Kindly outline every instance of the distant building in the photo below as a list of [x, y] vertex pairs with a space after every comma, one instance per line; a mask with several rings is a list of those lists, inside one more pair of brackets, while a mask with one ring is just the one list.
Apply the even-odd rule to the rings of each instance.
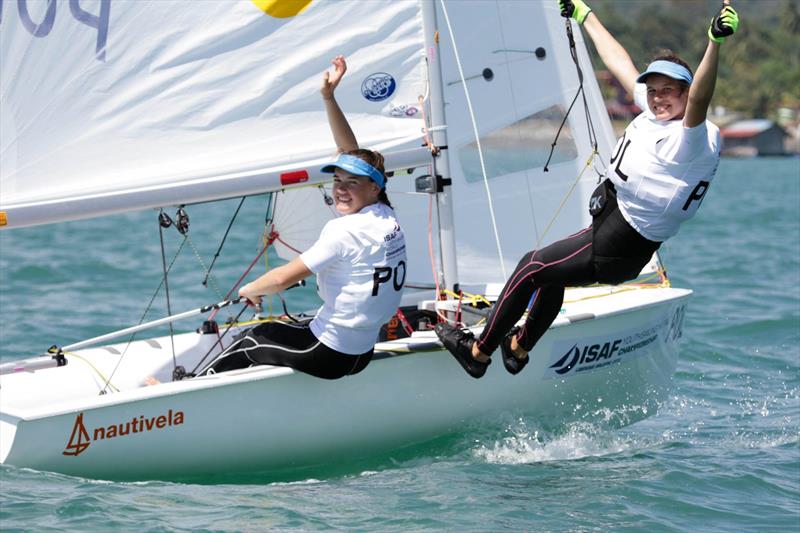
[[739, 156], [754, 156], [785, 155], [784, 141], [788, 135], [784, 129], [771, 120], [765, 119], [752, 119], [735, 122], [721, 129], [722, 143], [722, 155]]

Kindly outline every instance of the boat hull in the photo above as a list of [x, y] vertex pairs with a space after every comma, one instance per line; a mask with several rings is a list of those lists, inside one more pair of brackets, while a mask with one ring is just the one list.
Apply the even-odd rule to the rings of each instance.
[[[278, 367], [257, 367], [153, 386], [130, 386], [112, 394], [97, 395], [98, 380], [75, 388], [95, 391], [34, 402], [69, 379], [66, 369], [79, 370], [77, 361], [63, 367], [3, 376], [0, 386], [5, 398], [0, 413], [0, 459], [6, 464], [93, 478], [122, 480], [175, 479], [262, 472], [291, 480], [296, 473], [390, 451], [459, 431], [475, 421], [496, 418], [509, 411], [533, 418], [544, 427], [558, 427], [578, 419], [617, 428], [652, 415], [669, 390], [676, 365], [682, 318], [690, 291], [671, 289], [648, 290], [646, 303], [619, 294], [602, 315], [572, 305], [570, 315], [560, 317], [533, 350], [531, 362], [522, 373], [512, 376], [505, 371], [498, 353], [486, 375], [478, 381], [466, 375], [446, 351], [420, 349], [436, 339], [428, 332], [403, 341], [378, 345], [404, 353], [379, 352], [364, 372], [331, 382]], [[198, 343], [198, 335], [185, 334], [177, 345]], [[17, 400], [24, 386], [29, 399]], [[205, 351], [187, 349], [183, 357]]]

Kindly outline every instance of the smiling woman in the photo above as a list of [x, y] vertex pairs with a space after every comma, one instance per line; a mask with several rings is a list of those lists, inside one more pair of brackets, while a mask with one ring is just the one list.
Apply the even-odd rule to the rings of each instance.
[[385, 192], [386, 179], [382, 154], [359, 147], [354, 134], [333, 96], [336, 87], [346, 71], [346, 63], [341, 55], [333, 60], [334, 74], [324, 73], [322, 92], [330, 127], [341, 155], [320, 171], [333, 174], [333, 196], [336, 210], [341, 216], [327, 223], [316, 242], [306, 251], [285, 265], [274, 269], [240, 289], [239, 294], [253, 304], [260, 304], [262, 296], [280, 291], [316, 273], [319, 294], [324, 303], [312, 321], [304, 324], [275, 321], [261, 324], [242, 333], [205, 371], [215, 373], [260, 364], [287, 366], [321, 378], [335, 379], [361, 372], [370, 361], [380, 328], [394, 315], [398, 307], [405, 277], [406, 254], [404, 237]]
[[356, 213], [365, 207], [374, 203], [379, 202], [391, 207], [385, 188], [386, 181], [383, 157], [380, 153], [362, 149], [355, 149], [340, 155], [336, 162], [322, 168], [323, 172], [334, 172], [333, 187], [333, 194], [336, 210], [343, 215]]

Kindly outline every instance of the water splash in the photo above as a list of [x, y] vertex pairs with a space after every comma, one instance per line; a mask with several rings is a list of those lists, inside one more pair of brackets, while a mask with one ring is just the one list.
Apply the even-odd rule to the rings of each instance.
[[641, 444], [636, 440], [586, 422], [577, 422], [570, 424], [557, 433], [547, 431], [523, 420], [519, 420], [516, 425], [506, 430], [507, 436], [493, 442], [480, 444], [473, 454], [489, 463], [504, 464], [526, 464], [553, 461], [573, 460], [588, 457], [599, 457], [623, 452], [638, 448]]

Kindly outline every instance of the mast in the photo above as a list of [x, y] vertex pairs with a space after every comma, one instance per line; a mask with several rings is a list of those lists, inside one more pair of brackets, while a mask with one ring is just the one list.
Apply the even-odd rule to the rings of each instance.
[[456, 257], [456, 245], [454, 219], [446, 125], [447, 123], [444, 106], [444, 97], [435, 0], [421, 0], [422, 8], [423, 30], [427, 55], [430, 90], [431, 126], [431, 142], [442, 150], [433, 156], [433, 172], [437, 185], [437, 192], [436, 196], [439, 215], [439, 233], [442, 267], [444, 279], [442, 286], [458, 292], [458, 275]]

